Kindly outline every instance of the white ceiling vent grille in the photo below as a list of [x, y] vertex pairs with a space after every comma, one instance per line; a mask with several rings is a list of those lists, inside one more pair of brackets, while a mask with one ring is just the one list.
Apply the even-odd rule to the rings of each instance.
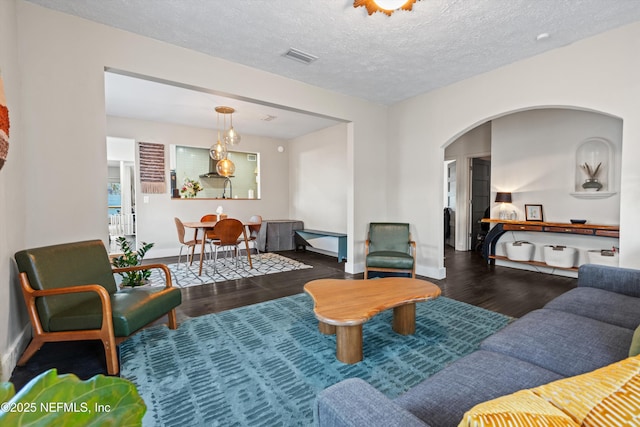
[[271, 121], [277, 118], [277, 116], [266, 114], [264, 114], [260, 116], [260, 120], [265, 121]]
[[309, 64], [319, 58], [309, 53], [307, 53], [294, 48], [290, 48], [284, 55], [285, 57], [307, 64]]

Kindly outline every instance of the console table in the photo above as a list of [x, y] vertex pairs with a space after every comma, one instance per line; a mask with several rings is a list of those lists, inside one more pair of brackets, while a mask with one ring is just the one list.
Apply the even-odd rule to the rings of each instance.
[[[586, 236], [619, 237], [619, 226], [607, 225], [585, 224], [559, 223], [535, 221], [517, 221], [485, 218], [480, 222], [489, 223], [494, 223], [495, 225], [488, 233], [485, 239], [482, 250], [483, 257], [491, 264], [495, 264], [495, 260], [500, 258], [495, 255], [497, 242], [503, 234], [509, 231], [548, 232], [555, 233], [576, 234]], [[533, 264], [536, 262], [529, 262]]]

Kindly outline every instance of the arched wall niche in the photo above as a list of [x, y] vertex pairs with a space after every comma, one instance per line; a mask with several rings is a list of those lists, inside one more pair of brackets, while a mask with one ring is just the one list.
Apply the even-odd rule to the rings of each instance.
[[[475, 236], [470, 236], [469, 201], [471, 196], [469, 167], [470, 158], [488, 154], [472, 151], [479, 146], [487, 146], [492, 159], [492, 171], [491, 196], [492, 218], [498, 211], [498, 205], [493, 202], [496, 191], [508, 191], [513, 193], [513, 209], [518, 213], [518, 219], [524, 220], [524, 204], [543, 204], [546, 221], [568, 222], [570, 218], [588, 218], [592, 223], [620, 224], [620, 199], [615, 190], [620, 188], [620, 177], [623, 119], [614, 114], [574, 105], [539, 105], [520, 108], [488, 116], [475, 121], [454, 134], [442, 145], [445, 161], [456, 160], [458, 164], [456, 171], [456, 203], [455, 228], [461, 237], [455, 240], [456, 250], [472, 250]], [[560, 122], [562, 116], [576, 116], [575, 120], [584, 122], [588, 127], [590, 118], [603, 121], [610, 129], [601, 134], [599, 128], [592, 133], [568, 132], [567, 140], [545, 147], [543, 142], [539, 149], [510, 138], [510, 143], [525, 144], [525, 149], [519, 149], [520, 153], [505, 153], [505, 138], [517, 132], [520, 117], [527, 117], [532, 120], [549, 120], [556, 113]], [[580, 192], [580, 197], [576, 196], [577, 155], [580, 145], [589, 140], [600, 140], [613, 141], [610, 171], [615, 172], [607, 176], [609, 186], [606, 194]], [[486, 144], [475, 144], [475, 148], [465, 151], [458, 146], [451, 150], [457, 156], [453, 159], [449, 151], [457, 141], [467, 145], [471, 131], [488, 124], [492, 127], [489, 133], [490, 142]], [[607, 201], [593, 201], [606, 197]], [[572, 126], [573, 121], [569, 120], [567, 126]], [[539, 129], [532, 129], [534, 134]]]
[[571, 194], [575, 197], [583, 197], [594, 198], [609, 197], [615, 194], [616, 190], [615, 185], [619, 170], [614, 167], [615, 163], [616, 146], [608, 139], [595, 136], [588, 138], [578, 144], [575, 154], [576, 158], [575, 163], [575, 191]]

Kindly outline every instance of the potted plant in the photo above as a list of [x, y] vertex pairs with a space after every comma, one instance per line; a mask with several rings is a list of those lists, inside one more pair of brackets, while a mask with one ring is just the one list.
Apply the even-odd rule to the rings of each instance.
[[[130, 267], [139, 265], [149, 249], [153, 247], [155, 243], [150, 243], [142, 242], [142, 247], [134, 252], [126, 238], [122, 236], [115, 239], [123, 254], [120, 256], [113, 258], [112, 265], [117, 268]], [[126, 286], [133, 287], [145, 285], [151, 274], [151, 270], [138, 270], [118, 273], [123, 277], [122, 286]]]

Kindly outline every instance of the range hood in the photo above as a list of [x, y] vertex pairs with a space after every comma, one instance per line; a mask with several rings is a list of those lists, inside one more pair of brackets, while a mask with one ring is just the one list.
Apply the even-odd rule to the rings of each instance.
[[209, 171], [198, 176], [201, 178], [225, 178], [225, 177], [219, 174], [216, 169], [217, 162], [218, 161], [211, 158], [209, 158]]
[[215, 171], [211, 171], [204, 174], [199, 175], [200, 178], [222, 178], [223, 176], [219, 174]]

